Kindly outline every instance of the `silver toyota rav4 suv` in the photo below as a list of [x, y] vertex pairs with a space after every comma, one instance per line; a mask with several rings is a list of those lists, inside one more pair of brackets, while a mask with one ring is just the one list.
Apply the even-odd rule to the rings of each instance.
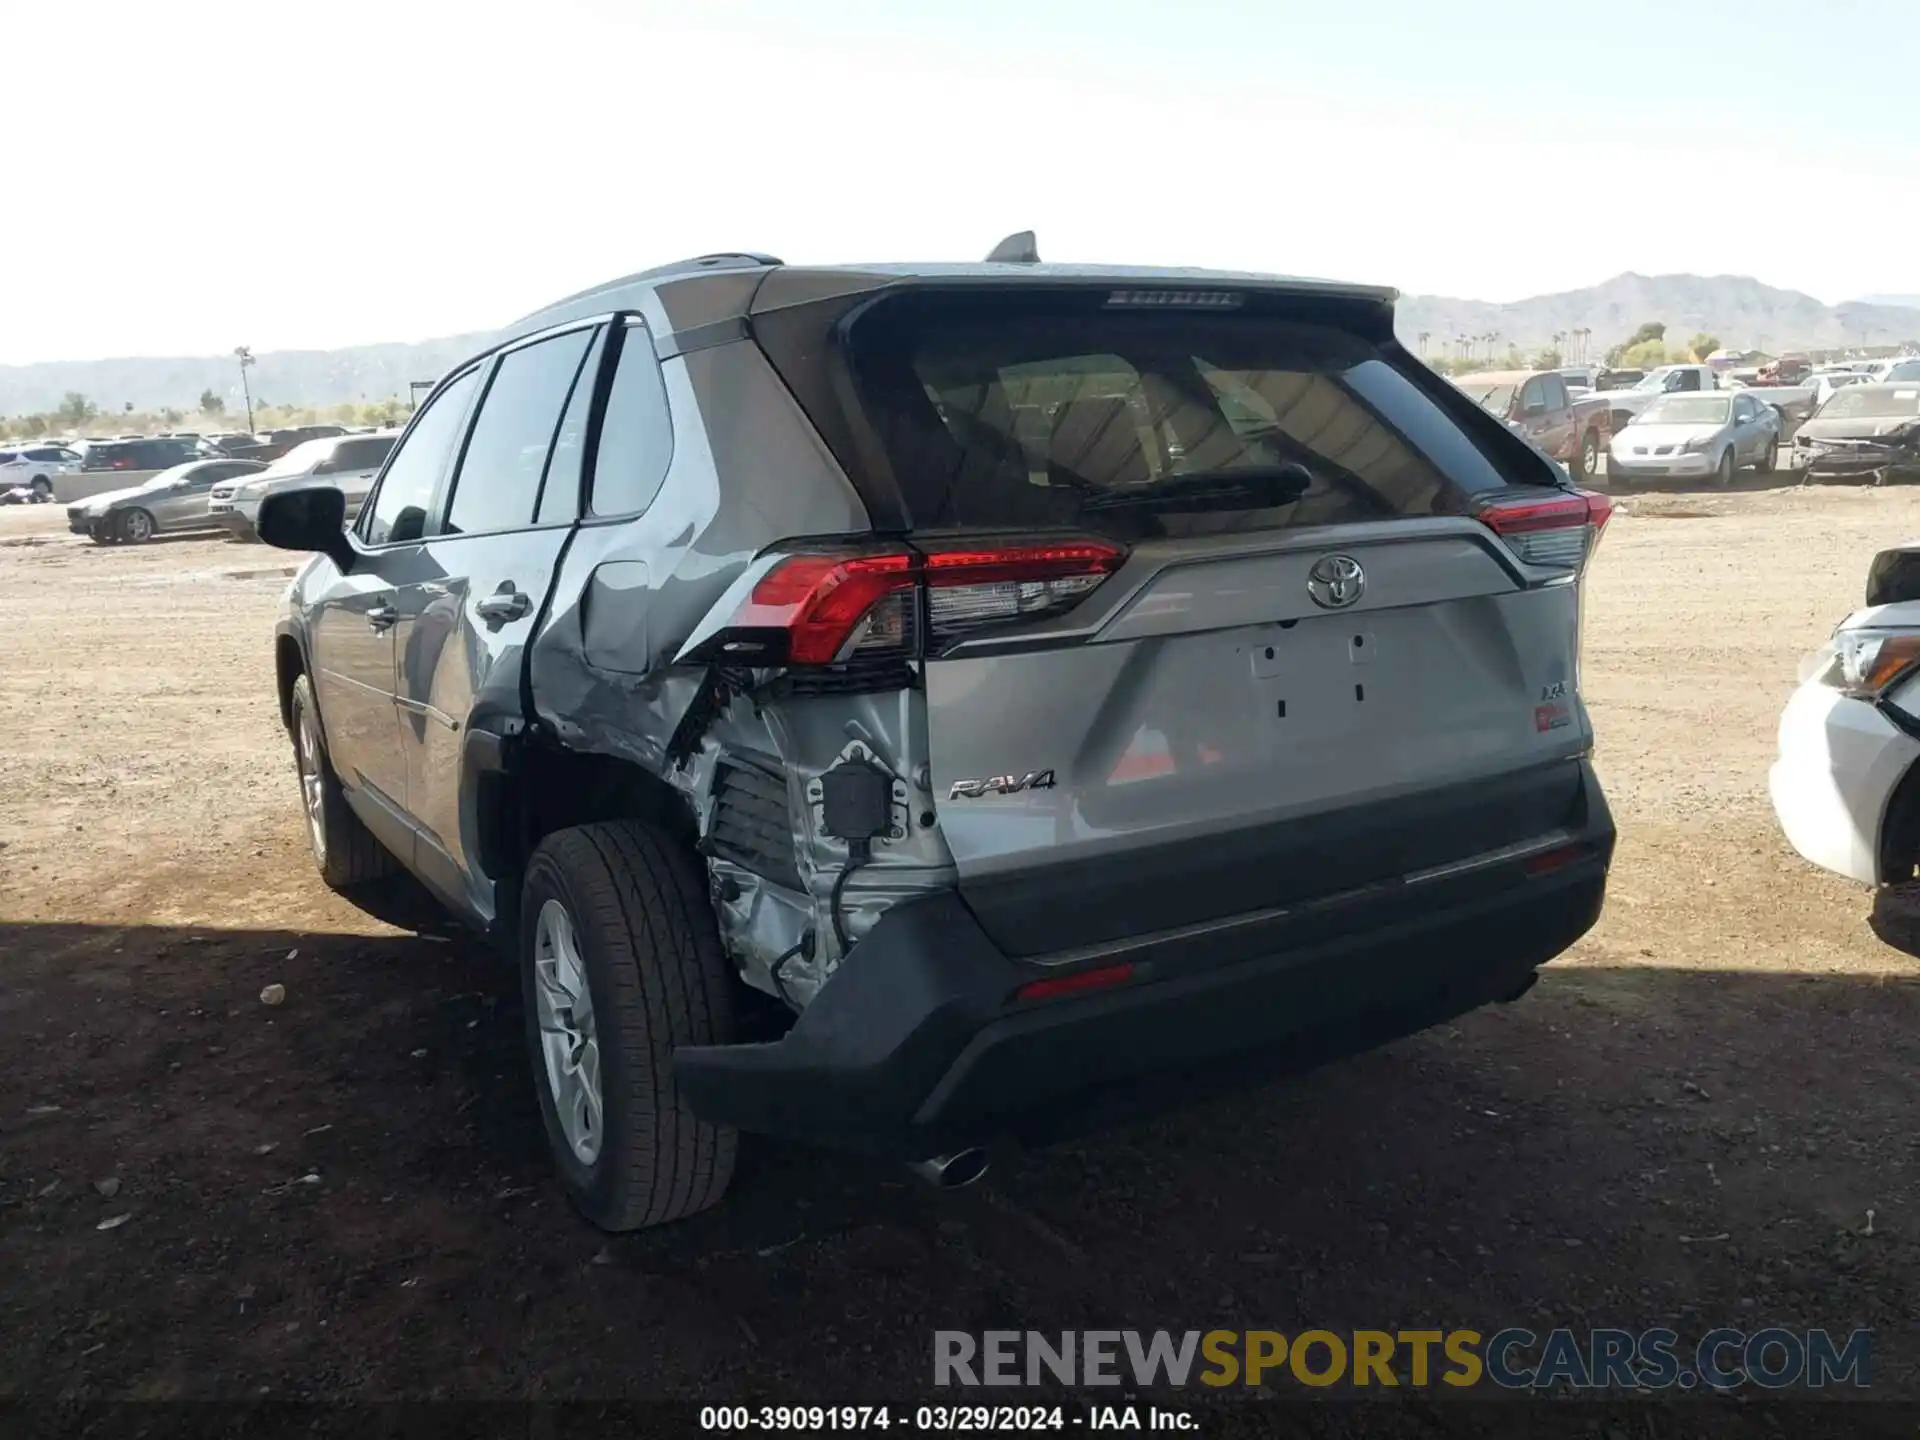
[[729, 253], [619, 279], [532, 314], [438, 384], [394, 450], [351, 531], [337, 489], [268, 494], [258, 524], [269, 544], [319, 552], [294, 581], [277, 635], [278, 688], [321, 875], [346, 888], [400, 864], [517, 959], [532, 1066], [558, 1171], [579, 1209], [608, 1230], [673, 1221], [721, 1198], [744, 1130], [912, 1161], [955, 1184], [979, 1172], [990, 1142], [1041, 1139], [1307, 1066], [1517, 995], [1598, 917], [1614, 839], [1580, 691], [1581, 580], [1610, 508], [1395, 343], [1392, 291], [1255, 275], [1039, 265], [800, 267]]

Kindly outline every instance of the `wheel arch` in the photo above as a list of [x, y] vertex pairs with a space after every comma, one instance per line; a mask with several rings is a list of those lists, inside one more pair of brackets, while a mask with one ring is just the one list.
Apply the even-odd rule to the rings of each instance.
[[640, 820], [656, 824], [693, 850], [698, 840], [698, 824], [690, 798], [632, 757], [571, 749], [544, 738], [525, 735], [503, 737], [471, 729], [462, 750], [466, 795], [462, 818], [468, 850], [495, 888], [496, 909], [509, 934], [517, 930], [520, 883], [533, 852], [547, 835], [572, 827], [613, 820]]
[[292, 727], [292, 694], [294, 683], [300, 675], [309, 673], [304, 647], [300, 639], [289, 626], [283, 625], [276, 631], [275, 648], [276, 693], [282, 726], [290, 732]]
[[1920, 760], [1916, 760], [1893, 788], [1880, 818], [1875, 843], [1876, 880], [1881, 884], [1894, 884], [1913, 879], [1920, 868]]

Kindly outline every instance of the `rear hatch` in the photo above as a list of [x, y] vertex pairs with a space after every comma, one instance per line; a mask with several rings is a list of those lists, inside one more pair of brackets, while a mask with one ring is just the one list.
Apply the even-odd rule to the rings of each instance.
[[785, 571], [805, 583], [765, 589], [769, 603], [793, 600], [837, 564], [838, 626], [809, 652], [843, 667], [907, 661], [924, 693], [932, 802], [970, 907], [1009, 954], [1036, 956], [1292, 905], [1527, 843], [1577, 823], [1589, 729], [1578, 698], [1579, 577], [1607, 508], [1393, 343], [1387, 297], [1241, 285], [1203, 290], [1032, 282], [955, 287], [913, 286], [756, 317], [755, 334], [866, 498], [878, 537]]

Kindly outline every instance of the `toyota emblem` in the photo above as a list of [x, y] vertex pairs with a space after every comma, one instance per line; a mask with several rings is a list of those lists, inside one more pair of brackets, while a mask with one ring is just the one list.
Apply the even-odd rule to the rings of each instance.
[[1324, 556], [1314, 563], [1308, 574], [1307, 587], [1312, 600], [1322, 608], [1337, 609], [1351, 606], [1363, 596], [1366, 584], [1365, 572], [1356, 560], [1344, 553]]

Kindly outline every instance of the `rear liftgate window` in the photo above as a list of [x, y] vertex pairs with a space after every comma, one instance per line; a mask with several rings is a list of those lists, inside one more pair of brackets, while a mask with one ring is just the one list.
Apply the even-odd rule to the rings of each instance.
[[1182, 306], [1128, 298], [1167, 292], [1102, 292], [1063, 298], [973, 294], [895, 296], [856, 322], [850, 338], [859, 393], [913, 530], [1076, 530], [1126, 542], [1468, 512], [1474, 498], [1512, 483], [1473, 439], [1358, 329], [1245, 309], [1239, 292], [1207, 292]]

